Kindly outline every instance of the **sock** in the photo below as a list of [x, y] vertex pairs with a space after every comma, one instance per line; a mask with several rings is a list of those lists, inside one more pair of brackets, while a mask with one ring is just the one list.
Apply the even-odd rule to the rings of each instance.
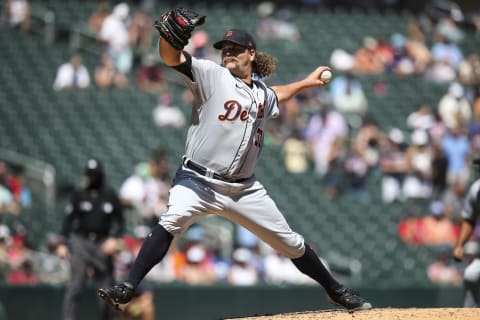
[[129, 274], [127, 281], [136, 288], [139, 283], [153, 267], [163, 259], [168, 250], [173, 239], [173, 236], [160, 225], [156, 225], [144, 241], [137, 257]]
[[312, 250], [308, 244], [305, 244], [305, 252], [303, 256], [295, 259], [290, 259], [294, 264], [300, 271], [313, 279], [323, 286], [326, 291], [329, 292], [337, 289], [341, 286], [333, 277], [320, 260], [316, 253]]

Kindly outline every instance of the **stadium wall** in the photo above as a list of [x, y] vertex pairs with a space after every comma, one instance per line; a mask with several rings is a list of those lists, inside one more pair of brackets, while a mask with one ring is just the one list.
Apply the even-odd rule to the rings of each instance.
[[[242, 287], [222, 286], [196, 287], [181, 285], [164, 285], [155, 287], [155, 297], [156, 319], [169, 320], [209, 320], [236, 317], [329, 309], [333, 307], [328, 303], [324, 292], [320, 287], [314, 286], [275, 287], [271, 286]], [[5, 309], [6, 319], [12, 320], [35, 320], [42, 319], [61, 320], [61, 309], [64, 290], [64, 286], [42, 286], [22, 287], [0, 286], [0, 301]], [[357, 289], [377, 307], [388, 308], [428, 308], [461, 307], [463, 299], [463, 289], [456, 287], [432, 287], [410, 288], [396, 287], [386, 288], [362, 287]], [[78, 312], [78, 319], [96, 319], [98, 315], [98, 300], [93, 287], [88, 287], [81, 299]]]

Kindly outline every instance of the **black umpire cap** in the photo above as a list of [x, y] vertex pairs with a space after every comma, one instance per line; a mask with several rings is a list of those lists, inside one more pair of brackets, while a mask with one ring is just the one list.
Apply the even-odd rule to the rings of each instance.
[[213, 47], [217, 49], [221, 49], [225, 42], [230, 42], [247, 48], [256, 50], [256, 45], [255, 41], [251, 35], [247, 32], [243, 30], [239, 29], [231, 29], [226, 32], [223, 39], [213, 44]]

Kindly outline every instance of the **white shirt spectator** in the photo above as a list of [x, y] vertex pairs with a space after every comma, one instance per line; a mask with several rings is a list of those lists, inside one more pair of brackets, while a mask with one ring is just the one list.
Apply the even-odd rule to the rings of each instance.
[[24, 22], [25, 19], [28, 19], [28, 16], [30, 11], [30, 7], [28, 1], [24, 0], [13, 0], [8, 3], [8, 7], [9, 23], [12, 27], [17, 26]]
[[161, 187], [157, 179], [149, 175], [148, 170], [148, 164], [142, 163], [136, 167], [136, 173], [125, 180], [121, 186], [119, 193], [120, 197], [123, 201], [127, 201], [136, 209], [143, 218], [149, 218], [153, 216], [157, 216], [163, 212], [164, 212], [166, 204], [161, 201], [160, 196], [162, 193]]
[[88, 71], [86, 67], [81, 64], [81, 58], [78, 56], [73, 56], [70, 61], [60, 66], [57, 72], [53, 87], [57, 91], [70, 88], [77, 88], [84, 89], [90, 86], [90, 76]]
[[106, 18], [102, 24], [99, 35], [101, 39], [105, 41], [108, 45], [107, 53], [114, 59], [115, 66], [121, 73], [125, 74], [129, 73], [132, 67], [133, 59], [133, 53], [130, 44], [130, 37], [128, 28], [129, 20], [129, 6], [125, 3], [120, 3], [115, 6], [112, 13]]
[[129, 11], [129, 7], [124, 3], [116, 5], [113, 11], [104, 21], [101, 27], [100, 32], [100, 38], [108, 43], [109, 49], [115, 52], [120, 52], [124, 49], [129, 47], [129, 35], [126, 20], [127, 22]]
[[184, 127], [186, 123], [186, 119], [184, 114], [178, 107], [173, 105], [173, 96], [169, 93], [163, 93], [159, 98], [159, 103], [153, 111], [153, 118], [155, 123], [159, 126], [170, 126], [175, 128], [179, 128]]
[[470, 104], [464, 95], [464, 90], [463, 86], [456, 82], [455, 82], [450, 85], [447, 95], [446, 93], [440, 100], [438, 106], [438, 110], [441, 117], [446, 126], [450, 128], [456, 127], [457, 125], [461, 125], [471, 119], [472, 113]]

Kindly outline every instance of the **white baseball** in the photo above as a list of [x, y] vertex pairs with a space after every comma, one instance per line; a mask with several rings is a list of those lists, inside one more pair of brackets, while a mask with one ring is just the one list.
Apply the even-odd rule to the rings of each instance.
[[332, 72], [328, 70], [326, 70], [321, 73], [320, 78], [321, 80], [327, 83], [331, 80], [332, 76]]

